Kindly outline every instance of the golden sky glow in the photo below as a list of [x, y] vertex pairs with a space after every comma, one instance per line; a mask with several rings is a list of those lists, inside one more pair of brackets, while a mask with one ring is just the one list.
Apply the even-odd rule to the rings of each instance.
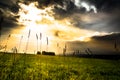
[[[34, 2], [27, 5], [20, 3], [19, 2], [20, 7], [18, 15], [20, 16], [18, 20], [19, 23], [21, 28], [17, 29], [11, 31], [12, 36], [10, 40], [9, 41], [10, 45], [8, 47], [9, 51], [12, 45], [12, 47], [17, 46], [18, 48], [21, 36], [23, 36], [22, 43], [21, 42], [21, 47], [20, 51], [23, 52], [25, 48], [28, 36], [28, 33], [30, 29], [31, 31], [29, 42], [29, 47], [28, 52], [32, 52], [36, 51], [37, 42], [36, 35], [37, 34], [39, 38], [40, 33], [42, 33], [42, 50], [46, 50], [46, 37], [50, 38], [49, 39], [49, 46], [48, 44], [49, 51], [58, 51], [57, 48], [57, 43], [59, 43], [61, 47], [61, 51], [62, 51], [62, 47], [64, 47], [66, 41], [74, 41], [76, 40], [85, 42], [90, 41], [90, 37], [96, 35], [100, 35], [105, 34], [107, 33], [101, 33], [93, 31], [81, 29], [73, 26], [69, 20], [69, 18], [66, 18], [62, 20], [56, 20], [53, 16], [54, 12], [53, 14], [52, 10], [54, 6], [51, 6], [44, 9], [41, 9], [37, 8], [38, 3], [36, 2]], [[39, 45], [37, 46], [40, 47], [40, 40], [38, 40]], [[90, 20], [85, 17], [84, 19], [86, 20]], [[4, 43], [6, 42], [5, 40]]]

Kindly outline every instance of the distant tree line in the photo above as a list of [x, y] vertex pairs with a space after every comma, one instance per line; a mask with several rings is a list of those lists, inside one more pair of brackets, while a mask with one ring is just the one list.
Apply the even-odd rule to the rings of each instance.
[[55, 55], [55, 52], [50, 52], [42, 51], [42, 53], [38, 51], [37, 54], [48, 55]]

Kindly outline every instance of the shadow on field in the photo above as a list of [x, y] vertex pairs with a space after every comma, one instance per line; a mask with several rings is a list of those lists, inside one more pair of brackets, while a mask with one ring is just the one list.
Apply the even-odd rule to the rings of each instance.
[[[65, 55], [65, 57], [72, 57], [85, 58], [91, 58], [100, 59], [104, 59], [115, 60], [119, 60], [120, 58], [120, 53], [114, 53], [110, 54], [85, 54], [71, 55]], [[43, 52], [42, 55], [45, 55], [49, 56], [47, 55], [51, 56], [55, 56], [55, 53], [53, 53], [50, 55]], [[2, 54], [10, 54], [10, 53], [8, 53], [0, 52]], [[21, 53], [16, 53], [19, 54], [23, 54]], [[64, 55], [60, 55], [58, 56], [62, 56]], [[11, 53], [11, 55], [12, 54], [14, 53]], [[32, 53], [31, 55], [33, 55]], [[39, 55], [38, 53], [37, 55]]]
[[[105, 54], [90, 54], [92, 55], [84, 54], [74, 55], [74, 57], [85, 58], [91, 58], [102, 59], [106, 59], [115, 60], [119, 60], [120, 58], [120, 53], [118, 54], [109, 54], [111, 55]], [[71, 56], [73, 55], [68, 55]]]

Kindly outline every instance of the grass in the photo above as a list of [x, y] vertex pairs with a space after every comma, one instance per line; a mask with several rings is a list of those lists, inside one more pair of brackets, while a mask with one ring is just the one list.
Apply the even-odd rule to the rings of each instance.
[[14, 60], [14, 54], [5, 54], [1, 53], [0, 56], [0, 80], [120, 80], [120, 60], [107, 60], [103, 59], [85, 58], [71, 57], [53, 56], [35, 55], [28, 55], [16, 54]]

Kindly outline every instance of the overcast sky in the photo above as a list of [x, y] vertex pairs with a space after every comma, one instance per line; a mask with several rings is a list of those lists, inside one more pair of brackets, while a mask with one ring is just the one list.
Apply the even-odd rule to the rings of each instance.
[[[65, 43], [69, 45], [69, 51], [73, 51], [79, 49], [77, 50], [82, 50], [82, 52], [84, 52], [86, 48], [92, 48], [90, 49], [96, 52], [96, 53], [102, 51], [100, 50], [104, 50], [107, 52], [114, 51], [114, 41], [117, 39], [119, 43], [120, 31], [120, 26], [119, 28], [120, 22], [120, 0], [1, 0], [0, 3], [0, 14], [1, 21], [2, 39], [1, 39], [5, 44], [4, 39], [10, 34], [19, 34], [19, 37], [17, 38], [20, 38], [20, 33], [22, 36], [21, 30], [25, 28], [27, 26], [22, 26], [20, 25], [18, 19], [22, 16], [20, 15], [19, 15], [21, 7], [22, 4], [27, 5], [28, 5], [31, 3], [37, 2], [38, 3], [36, 7], [37, 9], [44, 10], [47, 8], [52, 6], [51, 12], [49, 10], [48, 13], [48, 14], [51, 18], [51, 13], [54, 20], [55, 21], [51, 22], [49, 20], [45, 20], [48, 19], [48, 18], [41, 20], [44, 21], [45, 19], [44, 26], [45, 25], [52, 26], [56, 25], [55, 22], [56, 20], [58, 22], [59, 28], [55, 27], [49, 27], [50, 32], [51, 30], [53, 31], [47, 34], [49, 34], [57, 40], [57, 39], [65, 41]], [[82, 37], [84, 37], [84, 36], [91, 37], [91, 40], [87, 42], [82, 42]], [[43, 24], [44, 23], [39, 21], [39, 24]], [[81, 44], [85, 46], [83, 48], [81, 45]], [[89, 31], [91, 36], [88, 36], [89, 33]], [[71, 41], [68, 39], [72, 38]], [[80, 40], [75, 38], [80, 38]], [[64, 45], [60, 45], [63, 47], [64, 47]], [[51, 39], [53, 42], [55, 41]], [[19, 41], [15, 43], [17, 44]], [[67, 22], [66, 23], [66, 24], [63, 23]], [[28, 32], [29, 31], [25, 32], [28, 33]], [[94, 34], [96, 35], [91, 35]], [[118, 36], [115, 35], [117, 34]], [[3, 21], [2, 19], [3, 17]], [[106, 46], [105, 44], [106, 42]]]

